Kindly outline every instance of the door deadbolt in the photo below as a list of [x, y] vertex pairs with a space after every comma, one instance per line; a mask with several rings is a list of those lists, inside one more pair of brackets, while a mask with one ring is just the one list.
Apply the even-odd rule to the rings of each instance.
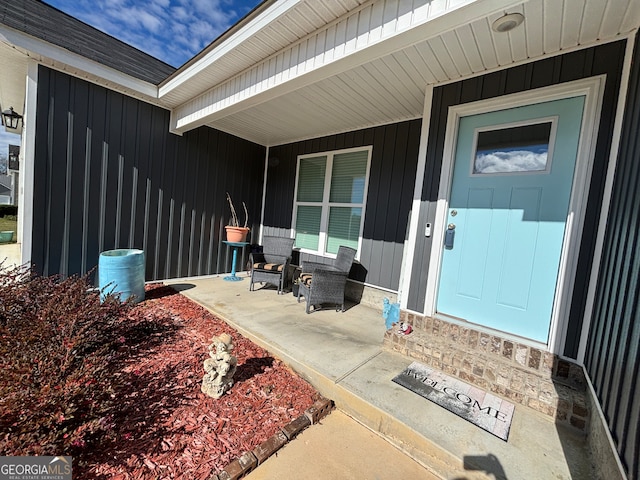
[[452, 250], [454, 245], [455, 231], [455, 224], [451, 223], [450, 223], [447, 228], [445, 232], [444, 245], [445, 249]]

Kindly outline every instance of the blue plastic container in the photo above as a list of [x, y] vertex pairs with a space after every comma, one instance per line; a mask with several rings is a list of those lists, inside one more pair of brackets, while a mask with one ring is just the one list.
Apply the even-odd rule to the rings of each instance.
[[125, 301], [133, 296], [133, 301], [137, 303], [145, 299], [145, 294], [144, 288], [145, 280], [145, 256], [143, 250], [131, 249], [117, 249], [100, 253], [98, 271], [99, 287], [101, 291], [101, 300], [104, 300], [105, 296], [111, 293], [119, 295], [121, 301]]

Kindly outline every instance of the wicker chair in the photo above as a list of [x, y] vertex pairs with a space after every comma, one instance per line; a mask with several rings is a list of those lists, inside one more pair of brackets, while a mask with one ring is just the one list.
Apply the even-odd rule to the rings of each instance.
[[355, 256], [356, 251], [350, 247], [340, 246], [336, 258], [332, 264], [325, 264], [303, 261], [301, 268], [302, 272], [299, 278], [298, 302], [300, 302], [300, 297], [304, 296], [306, 300], [306, 313], [310, 313], [310, 307], [313, 306], [315, 311], [316, 306], [327, 303], [336, 305], [336, 309], [344, 312], [345, 308], [344, 303], [344, 296], [347, 278]]
[[250, 291], [254, 291], [254, 284], [258, 282], [271, 284], [276, 286], [278, 294], [283, 293], [284, 286], [291, 258], [294, 240], [289, 238], [272, 236], [265, 236], [263, 240], [263, 251], [259, 253], [251, 253], [250, 257], [251, 271]]

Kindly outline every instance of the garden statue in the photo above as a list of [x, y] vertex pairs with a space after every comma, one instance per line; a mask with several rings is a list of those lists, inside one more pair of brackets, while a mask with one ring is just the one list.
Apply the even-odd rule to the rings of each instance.
[[211, 345], [209, 347], [209, 354], [211, 358], [204, 360], [204, 366], [205, 374], [202, 381], [201, 391], [207, 395], [214, 398], [219, 398], [233, 386], [233, 376], [236, 370], [237, 364], [237, 358], [229, 353], [234, 348], [230, 334], [223, 333], [218, 337], [213, 337]]

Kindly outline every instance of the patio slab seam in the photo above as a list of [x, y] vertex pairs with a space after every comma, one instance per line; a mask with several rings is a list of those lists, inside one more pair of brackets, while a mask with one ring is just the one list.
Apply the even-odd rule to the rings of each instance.
[[349, 370], [339, 377], [334, 380], [335, 385], [340, 383], [359, 369], [377, 357], [382, 353], [382, 349], [381, 349], [370, 356]]

